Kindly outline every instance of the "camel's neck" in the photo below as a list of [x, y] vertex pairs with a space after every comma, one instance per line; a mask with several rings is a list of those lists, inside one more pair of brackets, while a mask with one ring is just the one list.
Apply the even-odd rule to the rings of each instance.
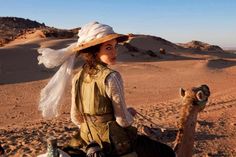
[[183, 110], [182, 115], [181, 122], [178, 133], [177, 133], [175, 150], [178, 156], [181, 157], [191, 157], [192, 155], [192, 151], [194, 143], [194, 138], [195, 130], [197, 119], [198, 112], [197, 107], [192, 104], [191, 100], [189, 101], [183, 101]]

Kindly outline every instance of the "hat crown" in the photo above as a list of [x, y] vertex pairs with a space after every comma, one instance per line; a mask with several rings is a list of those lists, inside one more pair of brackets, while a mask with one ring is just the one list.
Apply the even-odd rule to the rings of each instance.
[[115, 33], [112, 27], [108, 26], [109, 25], [102, 24], [98, 22], [92, 22], [90, 23], [89, 23], [85, 25], [80, 29], [78, 34], [79, 38], [77, 43], [77, 47], [78, 46], [82, 44], [90, 41], [96, 39], [106, 36], [110, 34], [115, 34]]

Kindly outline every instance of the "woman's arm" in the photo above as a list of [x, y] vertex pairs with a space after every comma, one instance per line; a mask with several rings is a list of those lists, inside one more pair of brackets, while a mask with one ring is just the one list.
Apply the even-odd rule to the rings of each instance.
[[109, 97], [111, 98], [115, 115], [116, 121], [119, 125], [123, 127], [127, 127], [129, 126], [133, 123], [133, 119], [132, 115], [128, 112], [125, 101], [124, 92], [123, 81], [121, 75], [117, 72], [112, 72], [106, 79], [106, 83], [105, 81], [106, 87], [106, 92], [108, 96]]

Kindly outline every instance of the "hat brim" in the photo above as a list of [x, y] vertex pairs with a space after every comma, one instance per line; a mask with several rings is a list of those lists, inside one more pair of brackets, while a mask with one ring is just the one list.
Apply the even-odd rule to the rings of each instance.
[[129, 35], [117, 34], [109, 34], [109, 35], [96, 39], [90, 41], [79, 45], [73, 49], [74, 52], [78, 52], [84, 49], [100, 44], [111, 40], [116, 39], [118, 43], [119, 42], [123, 42], [128, 40], [129, 39]]

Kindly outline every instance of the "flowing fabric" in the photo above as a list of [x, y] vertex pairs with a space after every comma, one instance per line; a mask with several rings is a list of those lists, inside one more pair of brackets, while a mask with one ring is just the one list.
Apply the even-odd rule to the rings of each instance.
[[48, 68], [53, 68], [60, 65], [62, 66], [60, 68], [48, 83], [41, 91], [40, 95], [39, 110], [43, 112], [42, 113], [43, 117], [48, 117], [48, 118], [57, 116], [59, 115], [60, 103], [62, 99], [64, 92], [69, 80], [70, 80], [75, 58], [75, 54], [71, 55], [71, 51], [69, 50], [76, 44], [73, 44], [66, 48], [58, 50], [55, 50], [47, 48], [43, 48], [38, 50], [40, 54], [42, 54], [43, 55], [38, 57], [39, 63], [39, 64], [43, 64]]
[[37, 57], [39, 62], [38, 64], [45, 64], [43, 65], [47, 68], [53, 68], [61, 65], [73, 55], [73, 51], [72, 51], [75, 46], [76, 48], [76, 46], [77, 42], [73, 43], [69, 46], [65, 48], [57, 50], [56, 50], [49, 48], [40, 48], [38, 49], [38, 53], [41, 55]]

